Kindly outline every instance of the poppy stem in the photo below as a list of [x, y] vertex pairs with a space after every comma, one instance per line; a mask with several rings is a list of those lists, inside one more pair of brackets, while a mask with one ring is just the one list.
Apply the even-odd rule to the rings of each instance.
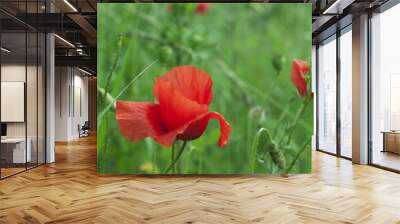
[[177, 155], [168, 167], [165, 172], [165, 173], [169, 173], [171, 170], [172, 169], [174, 168], [176, 163], [177, 163], [183, 152], [187, 143], [187, 141], [184, 141]]
[[301, 106], [301, 107], [298, 112], [297, 111], [296, 117], [291, 127], [288, 138], [286, 142], [287, 146], [289, 144], [292, 139], [293, 134], [295, 129], [296, 129], [297, 124], [302, 116], [303, 116], [304, 112], [305, 112], [309, 102], [311, 102], [310, 98], [306, 98]]
[[[174, 162], [175, 158], [175, 147], [177, 142], [175, 141], [172, 146], [171, 151], [171, 164]], [[175, 166], [173, 166], [172, 169], [172, 173], [176, 174], [175, 173]]]
[[279, 129], [282, 125], [283, 120], [286, 116], [286, 115], [290, 109], [291, 102], [293, 101], [294, 97], [291, 97], [283, 110], [283, 111], [278, 119], [278, 120], [272, 132], [273, 134], [277, 135]]
[[[303, 103], [297, 112], [295, 119], [292, 124], [288, 127], [287, 131], [289, 131], [288, 137], [286, 143], [287, 146], [290, 142], [297, 125], [300, 119], [304, 113], [310, 101], [310, 98], [306, 98], [303, 102]], [[283, 141], [285, 136], [283, 136], [283, 137], [279, 143], [280, 146]]]
[[295, 157], [289, 166], [288, 166], [283, 174], [287, 174], [290, 173], [291, 169], [293, 168], [297, 161], [300, 157], [301, 155], [309, 144], [311, 139], [312, 138], [308, 138], [305, 142], [303, 146], [297, 153]]
[[112, 102], [111, 102], [98, 113], [97, 119], [99, 122], [98, 121], [98, 126], [100, 126], [103, 116], [113, 107], [115, 107], [115, 104], [118, 98], [133, 84], [144, 74], [145, 74], [145, 71], [150, 68], [153, 64], [154, 64], [159, 60], [156, 60], [146, 67], [129, 82], [114, 98]]
[[263, 111], [268, 104], [270, 96], [272, 95], [275, 90], [277, 86], [277, 79], [274, 79], [273, 83], [272, 84], [272, 89], [267, 93], [261, 106], [261, 110]]
[[112, 63], [110, 70], [106, 76], [106, 82], [103, 95], [102, 97], [103, 101], [106, 99], [106, 94], [108, 94], [110, 82], [111, 82], [111, 79], [118, 65], [120, 56], [121, 56], [122, 41], [123, 37], [122, 35], [119, 35], [117, 45], [117, 50]]

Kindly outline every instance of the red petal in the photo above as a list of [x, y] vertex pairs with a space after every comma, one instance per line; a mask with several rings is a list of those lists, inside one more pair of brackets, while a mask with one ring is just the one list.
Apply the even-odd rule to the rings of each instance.
[[[157, 80], [161, 80], [169, 82], [172, 84], [174, 88], [187, 98], [197, 102], [197, 103], [209, 105], [212, 99], [212, 81], [209, 75], [203, 71], [198, 69], [193, 66], [177, 66], [168, 72], [163, 76], [158, 78]], [[160, 94], [155, 87], [154, 94], [158, 100]]]
[[210, 119], [215, 119], [219, 121], [220, 127], [220, 131], [221, 133], [218, 142], [218, 147], [224, 147], [228, 143], [231, 131], [231, 127], [227, 121], [219, 114], [215, 112], [211, 112], [206, 114], [202, 115], [191, 121], [187, 123], [175, 130], [160, 136], [155, 136], [155, 140], [161, 144], [168, 147], [172, 145], [177, 138], [183, 140], [192, 140], [197, 138], [201, 136], [204, 132], [207, 126]]
[[160, 107], [160, 113], [162, 122], [167, 131], [171, 131], [176, 129], [182, 126], [191, 121], [197, 117], [208, 112], [208, 105], [202, 105], [194, 101], [187, 98], [170, 83], [172, 82], [165, 81], [162, 79], [157, 79], [156, 82], [154, 91], [157, 92], [158, 99]]
[[198, 120], [193, 122], [190, 126], [188, 126], [184, 133], [177, 137], [180, 139], [186, 140], [190, 140], [195, 139], [201, 136], [204, 132], [207, 126], [210, 119], [215, 119], [219, 121], [220, 127], [220, 136], [218, 142], [219, 147], [224, 147], [224, 145], [228, 143], [231, 130], [231, 126], [229, 124], [223, 117], [223, 116], [216, 112], [210, 112], [205, 116]]
[[143, 102], [139, 102], [117, 101], [116, 106], [116, 118], [120, 129], [123, 135], [129, 140], [141, 140], [147, 137], [151, 137], [165, 133], [164, 129], [161, 122], [160, 115], [160, 106], [157, 104]]
[[199, 3], [196, 8], [196, 13], [201, 14], [203, 14], [207, 12], [208, 8], [208, 3]]
[[303, 76], [310, 72], [309, 71], [310, 69], [307, 63], [306, 62], [301, 60], [296, 59], [294, 60], [293, 61], [293, 65], [291, 75], [291, 80], [298, 90], [300, 95], [302, 96], [306, 96], [307, 94], [307, 84]]
[[218, 142], [219, 147], [224, 147], [228, 142], [230, 137], [231, 127], [229, 123], [225, 120], [223, 116], [218, 113], [214, 112], [211, 112], [209, 115], [209, 119], [215, 119], [219, 121], [220, 127], [220, 136]]

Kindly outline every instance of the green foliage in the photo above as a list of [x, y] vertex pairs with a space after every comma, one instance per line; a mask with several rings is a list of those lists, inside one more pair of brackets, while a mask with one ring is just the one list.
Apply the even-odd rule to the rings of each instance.
[[[98, 126], [98, 172], [103, 173], [157, 173], [166, 171], [171, 163], [171, 149], [162, 147], [151, 139], [132, 142], [125, 139], [121, 134], [115, 118], [113, 103], [117, 100], [141, 101], [154, 102], [153, 91], [154, 78], [162, 75], [174, 66], [191, 64], [207, 72], [213, 80], [213, 99], [210, 110], [220, 112], [233, 127], [229, 143], [222, 149], [218, 148], [219, 127], [217, 122], [211, 120], [205, 133], [199, 138], [188, 143], [179, 160], [174, 166], [174, 172], [188, 174], [271, 173], [281, 173], [284, 166], [291, 166], [290, 173], [306, 173], [311, 171], [311, 150], [309, 145], [304, 146], [313, 129], [312, 100], [306, 104], [305, 99], [300, 97], [290, 79], [291, 61], [296, 58], [311, 62], [311, 4], [266, 4], [262, 3], [232, 4], [210, 4], [208, 12], [201, 15], [194, 13], [196, 4], [173, 4], [172, 11], [167, 4], [98, 4], [98, 114], [102, 113]], [[261, 127], [268, 129], [270, 138], [266, 140], [276, 145], [263, 157], [261, 153], [252, 151], [255, 136]], [[303, 107], [300, 117], [297, 112]], [[289, 140], [289, 130], [293, 130]]]

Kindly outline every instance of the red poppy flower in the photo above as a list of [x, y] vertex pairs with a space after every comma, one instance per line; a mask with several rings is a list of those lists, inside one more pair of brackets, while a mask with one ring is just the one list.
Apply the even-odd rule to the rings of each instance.
[[205, 14], [208, 10], [208, 3], [200, 3], [198, 4], [197, 5], [195, 11], [197, 14]]
[[172, 4], [168, 4], [166, 8], [167, 12], [172, 12], [173, 10], [173, 5]]
[[204, 132], [210, 119], [215, 119], [219, 121], [221, 133], [219, 139], [218, 144], [221, 148], [228, 142], [231, 129], [230, 125], [219, 113], [213, 112], [208, 112], [208, 108], [212, 100], [212, 81], [208, 74], [192, 66], [179, 66], [174, 68], [163, 76], [156, 79], [153, 93], [157, 103], [139, 102], [117, 101], [116, 110], [116, 117], [122, 134], [129, 140], [141, 140], [147, 137], [151, 137], [163, 146], [170, 147], [176, 139], [185, 140], [192, 140], [201, 136]]
[[307, 82], [304, 77], [306, 75], [310, 72], [310, 69], [307, 63], [304, 61], [298, 59], [294, 59], [296, 60], [293, 60], [293, 65], [291, 75], [291, 79], [293, 83], [298, 90], [299, 94], [302, 96], [306, 96], [307, 94]]

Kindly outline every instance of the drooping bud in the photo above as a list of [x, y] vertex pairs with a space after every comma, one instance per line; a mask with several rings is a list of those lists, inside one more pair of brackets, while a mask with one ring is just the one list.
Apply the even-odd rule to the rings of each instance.
[[280, 169], [284, 169], [286, 166], [286, 160], [284, 155], [282, 151], [274, 144], [269, 148], [269, 152], [273, 161]]
[[265, 157], [269, 151], [270, 146], [271, 148], [272, 143], [272, 139], [270, 135], [268, 130], [264, 128], [261, 128], [256, 134], [254, 144], [253, 146], [256, 153], [257, 159], [259, 162], [264, 163], [265, 159]]
[[282, 150], [278, 148], [278, 147], [272, 140], [271, 136], [269, 132], [266, 128], [260, 128], [255, 137], [255, 141], [253, 147], [255, 147], [256, 152], [257, 154], [257, 158], [259, 162], [264, 163], [265, 159], [265, 157], [268, 153], [270, 155], [273, 162], [280, 170], [285, 169], [286, 165], [286, 160], [285, 155], [284, 155]]

